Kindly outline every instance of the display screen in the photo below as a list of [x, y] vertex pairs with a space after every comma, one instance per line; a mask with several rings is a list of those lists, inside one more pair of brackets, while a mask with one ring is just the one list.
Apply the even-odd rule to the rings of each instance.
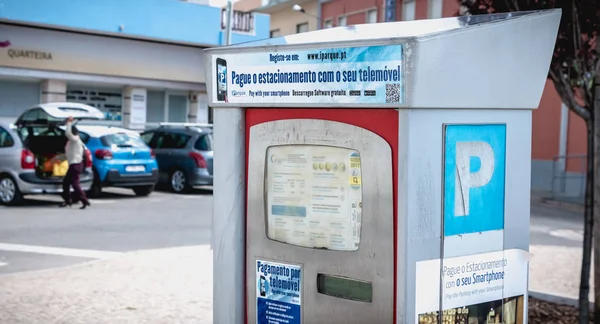
[[362, 207], [361, 162], [359, 153], [355, 150], [337, 147], [310, 145], [283, 145], [268, 147], [266, 157], [266, 175], [267, 235], [269, 239], [285, 243], [304, 247], [342, 251], [357, 251], [360, 243]]
[[226, 73], [227, 75], [226, 66], [220, 64], [217, 66], [218, 72], [218, 91], [221, 92], [226, 92], [227, 88]]
[[317, 289], [319, 293], [335, 297], [364, 302], [372, 302], [372, 297], [373, 293], [372, 288], [372, 283], [365, 281], [353, 279], [345, 277], [322, 274], [317, 274]]

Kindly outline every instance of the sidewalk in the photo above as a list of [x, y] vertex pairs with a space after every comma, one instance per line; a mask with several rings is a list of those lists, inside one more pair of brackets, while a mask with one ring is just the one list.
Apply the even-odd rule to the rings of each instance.
[[199, 246], [135, 252], [107, 260], [95, 261], [70, 267], [40, 271], [19, 273], [0, 276], [0, 323], [25, 324], [53, 323], [60, 324], [110, 324], [181, 323], [212, 323], [212, 253], [207, 246]]

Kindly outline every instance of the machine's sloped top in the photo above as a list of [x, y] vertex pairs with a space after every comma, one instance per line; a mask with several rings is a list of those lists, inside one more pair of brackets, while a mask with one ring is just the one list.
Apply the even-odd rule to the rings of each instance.
[[247, 48], [282, 45], [297, 45], [302, 44], [368, 40], [420, 37], [427, 35], [438, 34], [462, 28], [466, 28], [474, 26], [501, 22], [527, 16], [552, 14], [560, 10], [543, 10], [539, 11], [528, 11], [485, 15], [453, 17], [447, 18], [368, 24], [338, 27], [279, 37], [244, 43], [224, 47], [205, 49], [210, 52], [228, 49]]

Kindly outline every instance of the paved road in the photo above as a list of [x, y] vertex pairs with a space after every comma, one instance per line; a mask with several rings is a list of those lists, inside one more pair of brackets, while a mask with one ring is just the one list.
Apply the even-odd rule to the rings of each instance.
[[77, 208], [58, 208], [58, 198], [53, 196], [33, 196], [21, 207], [0, 207], [0, 274], [66, 266], [96, 259], [105, 259], [127, 252], [142, 250], [209, 244], [212, 212], [212, 191], [199, 190], [187, 195], [178, 195], [158, 191], [145, 198], [135, 197], [130, 190], [110, 189], [101, 198], [93, 200], [91, 208], [82, 211]]
[[[556, 208], [533, 206], [531, 213], [531, 235], [530, 250], [532, 257], [530, 264], [530, 290], [563, 297], [578, 299], [581, 265], [583, 230], [583, 214], [561, 210]], [[591, 301], [594, 295], [590, 294]]]
[[[181, 196], [158, 192], [148, 198], [136, 199], [120, 191], [94, 201], [91, 210], [81, 211], [77, 209], [63, 210], [45, 201], [36, 201], [29, 207], [0, 209], [0, 261], [8, 264], [0, 267], [0, 295], [0, 323], [117, 323], [212, 323], [212, 252], [209, 248], [212, 196], [204, 192]], [[576, 298], [580, 272], [582, 227], [581, 215], [551, 208], [533, 207], [531, 222], [531, 243], [530, 290]], [[22, 271], [49, 268], [43, 271]]]

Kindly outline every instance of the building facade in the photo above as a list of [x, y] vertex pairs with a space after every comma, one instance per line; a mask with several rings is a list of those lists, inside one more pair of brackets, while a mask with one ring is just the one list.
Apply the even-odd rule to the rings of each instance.
[[[211, 115], [207, 105], [203, 53], [203, 48], [222, 45], [226, 42], [221, 8], [198, 3], [175, 0], [157, 0], [146, 2], [141, 6], [138, 0], [110, 0], [87, 2], [85, 6], [74, 6], [67, 0], [3, 0], [0, 10], [0, 119], [13, 120], [25, 110], [38, 103], [65, 101], [89, 104], [104, 112], [108, 123], [138, 129], [155, 126], [160, 122], [211, 122]], [[244, 29], [233, 29], [232, 44], [269, 37], [269, 16], [258, 13], [245, 16]]]
[[[319, 16], [321, 6], [319, 0], [301, 0], [291, 1], [287, 0], [273, 1], [269, 1], [262, 0], [259, 7], [252, 9], [252, 11], [270, 15], [270, 37], [276, 37], [317, 30], [321, 28]], [[235, 9], [239, 6], [246, 8], [252, 4], [256, 4], [258, 0], [240, 0], [235, 5]], [[295, 5], [301, 7], [303, 11], [301, 12], [293, 10]]]
[[[554, 191], [557, 196], [578, 200], [582, 199], [585, 186], [585, 156], [587, 151], [586, 128], [582, 119], [570, 111], [561, 101], [551, 81], [547, 81], [539, 107], [533, 111], [532, 158], [532, 177], [531, 182], [533, 190]], [[308, 23], [308, 30], [358, 24], [391, 21], [401, 21], [455, 16], [458, 12], [458, 1], [452, 0], [322, 0], [305, 3], [288, 0], [271, 1], [265, 0], [241, 0], [235, 4], [243, 7], [248, 11], [254, 4], [256, 12], [267, 12], [271, 14], [271, 37], [287, 35], [302, 31], [296, 26], [301, 23]], [[300, 4], [306, 13], [292, 11], [293, 4]]]

